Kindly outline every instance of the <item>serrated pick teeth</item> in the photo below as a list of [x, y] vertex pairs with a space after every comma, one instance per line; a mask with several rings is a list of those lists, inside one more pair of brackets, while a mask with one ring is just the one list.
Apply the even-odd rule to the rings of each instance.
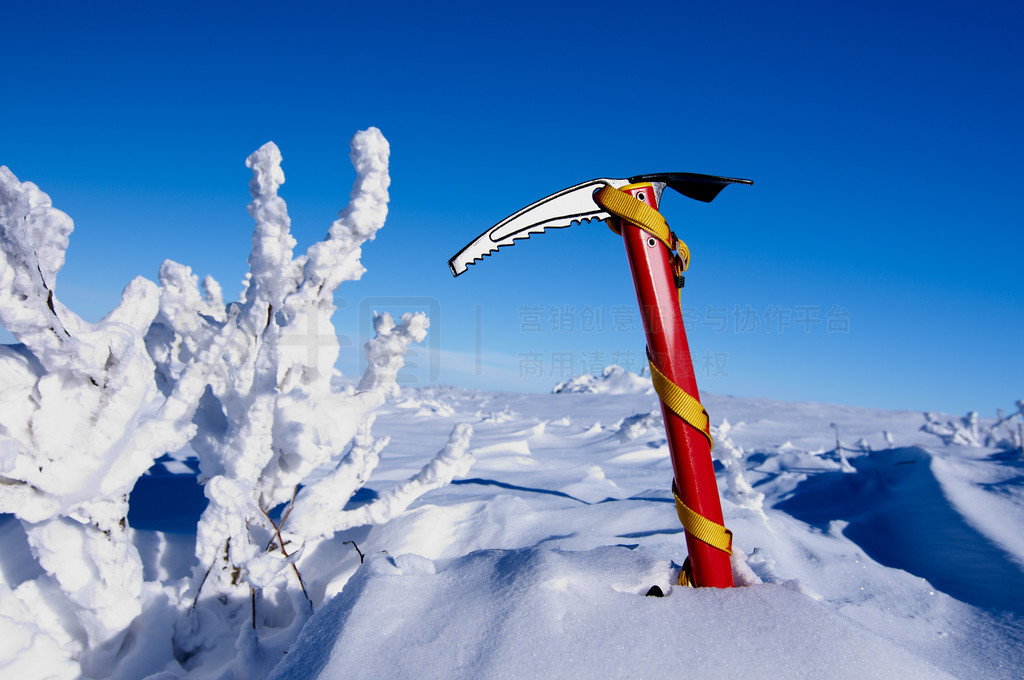
[[456, 263], [470, 248], [468, 247], [450, 260], [449, 265], [453, 274], [458, 275], [467, 267], [493, 254], [503, 247], [515, 245], [516, 241], [529, 239], [534, 234], [542, 233], [551, 227], [560, 228], [570, 227], [577, 224], [584, 224], [594, 220], [602, 221], [607, 219], [608, 215], [598, 212], [588, 216], [584, 216], [574, 219], [564, 226], [557, 226], [550, 224], [542, 226], [536, 225], [523, 233], [513, 235], [511, 238], [507, 237], [500, 242], [490, 240], [494, 245], [481, 252], [474, 254], [472, 258], [461, 263], [464, 268], [457, 270]]

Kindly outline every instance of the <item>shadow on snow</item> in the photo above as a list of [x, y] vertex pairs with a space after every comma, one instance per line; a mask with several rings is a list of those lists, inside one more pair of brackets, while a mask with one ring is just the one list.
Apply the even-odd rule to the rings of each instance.
[[920, 446], [882, 451], [851, 459], [857, 473], [828, 472], [811, 477], [799, 484], [790, 497], [773, 506], [800, 520], [824, 529], [832, 520], [847, 520], [843, 534], [863, 549], [868, 556], [883, 565], [904, 570], [927, 580], [933, 587], [973, 606], [1024, 614], [1024, 573], [1003, 550], [974, 528], [954, 508], [931, 468], [932, 455]]

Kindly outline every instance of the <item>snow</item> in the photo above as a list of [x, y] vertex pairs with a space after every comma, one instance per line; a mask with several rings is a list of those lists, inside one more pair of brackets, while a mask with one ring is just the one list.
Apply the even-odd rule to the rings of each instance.
[[[1002, 513], [968, 519], [956, 509], [961, 487], [1019, 509], [1022, 463], [1017, 452], [946, 446], [937, 437], [922, 431], [923, 414], [706, 395], [703, 400], [720, 432], [725, 419], [733, 448], [742, 450], [741, 477], [765, 498], [758, 509], [742, 488], [730, 489], [730, 471], [724, 464], [718, 476], [727, 523], [743, 556], [735, 566], [739, 581], [767, 591], [784, 590], [796, 599], [774, 601], [762, 617], [774, 622], [804, 617], [803, 605], [824, 617], [814, 628], [823, 634], [807, 641], [789, 626], [769, 658], [783, 658], [788, 651], [822, 647], [825, 658], [842, 659], [848, 639], [864, 652], [850, 667], [871, 668], [872, 659], [895, 659], [889, 677], [939, 676], [929, 664], [954, 676], [1017, 677], [1022, 669], [1022, 554], [987, 537], [1005, 524]], [[445, 387], [405, 392], [406, 401], [427, 400], [448, 404], [456, 421], [476, 411], [473, 476], [435, 493], [402, 517], [356, 538], [366, 555], [400, 556], [408, 552], [431, 560], [438, 575], [467, 585], [457, 595], [468, 609], [503, 612], [494, 601], [522, 572], [494, 570], [492, 583], [471, 580], [466, 561], [478, 551], [513, 551], [542, 570], [553, 563], [536, 551], [586, 552], [624, 545], [601, 560], [620, 563], [613, 572], [639, 590], [634, 554], [678, 568], [686, 553], [668, 488], [671, 473], [662, 433], [655, 429], [626, 442], [616, 435], [629, 417], [656, 412], [656, 396], [599, 393], [536, 395], [477, 393]], [[366, 575], [394, 588], [394, 607], [411, 610], [394, 621], [369, 615], [382, 604], [344, 610], [343, 625], [331, 623], [333, 649], [366, 648], [367, 674], [401, 678], [405, 654], [441, 677], [461, 677], [449, 657], [462, 647], [453, 643], [392, 654], [391, 641], [415, 639], [414, 628], [433, 606], [421, 606], [395, 579]], [[613, 630], [634, 629], [628, 618], [605, 618], [597, 606], [603, 595], [580, 595], [596, 607], [572, 635], [595, 645], [529, 642], [515, 648], [521, 630], [503, 629], [509, 639], [464, 644], [485, 658], [493, 645], [554, 657], [564, 654], [585, 663], [578, 674], [617, 678], [603, 651]], [[377, 426], [391, 433], [391, 450], [410, 448], [427, 427], [443, 431], [446, 419], [423, 415], [409, 420], [409, 407], [381, 413]], [[700, 619], [726, 640], [733, 629], [760, 620], [754, 603], [748, 620], [730, 620], [712, 603], [719, 593], [708, 593]], [[590, 559], [567, 559], [543, 579], [588, 582]], [[734, 643], [726, 647], [751, 668], [765, 666], [764, 651]], [[833, 422], [839, 425], [854, 472], [844, 472], [835, 452]], [[417, 579], [427, 598], [456, 598], [442, 594], [446, 580]], [[969, 464], [952, 487], [942, 480], [946, 464]], [[700, 670], [690, 650], [673, 657], [676, 668]], [[638, 624], [652, 639], [665, 640], [662, 621]], [[782, 676], [821, 677], [807, 667], [792, 665]], [[423, 625], [416, 634], [432, 640], [443, 637], [436, 625]], [[877, 450], [858, 450], [845, 443], [863, 438]], [[663, 574], [643, 581], [646, 587], [673, 582]], [[691, 596], [694, 591], [674, 587], [666, 599]], [[513, 414], [509, 420], [486, 422], [493, 412]], [[310, 636], [322, 623], [323, 613], [312, 618]], [[359, 558], [337, 553], [355, 569]], [[863, 644], [845, 625], [873, 640]], [[348, 670], [362, 678], [362, 661]], [[708, 677], [731, 677], [730, 673], [707, 671]], [[887, 449], [886, 430], [898, 445]], [[502, 677], [496, 669], [476, 677]], [[647, 677], [647, 671], [633, 669], [632, 677]], [[334, 678], [328, 664], [320, 677]], [[651, 660], [651, 678], [660, 672]]]
[[[1024, 553], [1012, 530], [1021, 511], [1021, 460], [1005, 451], [948, 445], [922, 430], [923, 414], [704, 396], [713, 420], [740, 454], [719, 471], [727, 525], [735, 532], [737, 581], [746, 585], [729, 592], [692, 590], [673, 585], [686, 550], [668, 491], [670, 471], [662, 432], [655, 426], [626, 439], [617, 434], [643, 420], [657, 425], [655, 397], [644, 393], [503, 394], [437, 387], [406, 390], [379, 411], [373, 429], [390, 437], [367, 493], [349, 507], [366, 507], [420, 464], [425, 442], [440, 439], [458, 422], [472, 422], [471, 451], [476, 460], [467, 477], [428, 492], [385, 524], [344, 529], [297, 561], [316, 610], [307, 623], [283, 629], [260, 623], [254, 640], [224, 639], [203, 664], [183, 668], [169, 642], [175, 619], [189, 603], [186, 590], [192, 546], [173, 503], [132, 532], [151, 587], [157, 577], [166, 585], [144, 597], [146, 609], [130, 630], [150, 655], [124, 654], [113, 677], [224, 677], [341, 678], [658, 677], [683, 672], [696, 677], [732, 677], [751, 672], [774, 677], [1018, 677], [1024, 665], [1019, 642], [1024, 631]], [[18, 526], [3, 524], [4, 573], [10, 588], [23, 589], [39, 581]], [[2, 657], [19, 664], [29, 657], [63, 663], [46, 637], [37, 633], [32, 647], [24, 634], [8, 638]], [[848, 450], [854, 472], [844, 472], [834, 453], [834, 421], [848, 440], [866, 439], [876, 450]], [[195, 473], [178, 461], [168, 461], [141, 479], [174, 479], [198, 489]], [[729, 483], [737, 474], [764, 497], [762, 508], [750, 507], [748, 492]], [[263, 600], [261, 620], [271, 620], [275, 604]], [[657, 584], [667, 597], [643, 596]], [[169, 475], [171, 463], [190, 472]], [[886, 449], [886, 430], [898, 445]], [[193, 528], [202, 508], [192, 508]]]
[[[563, 551], [547, 548], [477, 551], [460, 558], [438, 573], [432, 562], [416, 555], [376, 556], [309, 622], [300, 640], [270, 677], [279, 680], [307, 678], [521, 678], [558, 677], [645, 678], [668, 677], [743, 677], [753, 670], [765, 677], [861, 678], [866, 677], [936, 678], [951, 676], [858, 626], [832, 614], [807, 597], [780, 585], [760, 585], [720, 592], [673, 587], [671, 565], [644, 550], [610, 546], [586, 551]], [[644, 597], [653, 584], [670, 594], [666, 597]]]
[[385, 223], [388, 198], [388, 143], [373, 128], [353, 136], [350, 156], [357, 173], [349, 203], [322, 239], [297, 256], [281, 187], [285, 178], [280, 150], [271, 142], [250, 155], [253, 231], [250, 270], [240, 299], [225, 304], [220, 284], [176, 262], [164, 262], [156, 284], [139, 277], [127, 285], [120, 306], [92, 325], [61, 304], [56, 282], [74, 225], [39, 188], [0, 166], [0, 321], [19, 341], [0, 348], [0, 588], [0, 676], [45, 678], [206, 679], [625, 677], [1020, 677], [1024, 672], [1024, 482], [1021, 431], [1024, 403], [994, 419], [706, 395], [726, 525], [734, 532], [734, 590], [694, 589], [676, 585], [686, 546], [670, 490], [672, 473], [659, 403], [648, 378], [615, 367], [557, 384], [551, 394], [494, 393], [440, 386], [399, 388], [405, 353], [430, 332], [427, 316], [375, 314], [362, 377], [341, 377], [332, 369], [338, 347], [327, 344], [312, 355], [289, 334], [333, 335], [334, 289], [362, 275], [361, 250]]
[[577, 376], [571, 379], [557, 384], [553, 389], [552, 393], [599, 393], [626, 394], [637, 392], [653, 393], [653, 387], [650, 381], [627, 371], [616, 365], [607, 366], [600, 376], [585, 374]]
[[[716, 425], [716, 452], [733, 456], [718, 472], [727, 525], [735, 532], [737, 590], [694, 590], [674, 585], [686, 549], [668, 488], [671, 472], [662, 432], [655, 426], [627, 440], [617, 435], [632, 421], [657, 421], [654, 395], [597, 392], [536, 395], [432, 387], [405, 390], [379, 410], [372, 429], [389, 437], [371, 481], [346, 510], [364, 509], [422, 466], [425, 441], [441, 440], [460, 421], [473, 424], [469, 450], [476, 460], [465, 476], [423, 495], [383, 525], [349, 527], [305, 550], [297, 562], [316, 612], [302, 625], [270, 626], [280, 605], [259, 599], [256, 639], [231, 636], [201, 664], [183, 668], [166, 642], [159, 677], [379, 678], [654, 677], [683, 672], [695, 677], [734, 677], [752, 672], [770, 677], [1019, 677], [1024, 664], [1020, 641], [1024, 632], [1024, 555], [1011, 533], [1022, 507], [1019, 452], [948, 445], [923, 430], [924, 414], [706, 395], [703, 399]], [[149, 575], [163, 572], [162, 602], [171, 601], [189, 573], [190, 540], [180, 534], [182, 520], [168, 507], [166, 525], [155, 515], [133, 533]], [[132, 626], [168, 640], [167, 603]], [[835, 423], [839, 424], [852, 472], [844, 472], [835, 451]], [[195, 473], [170, 475], [164, 466], [139, 481], [155, 477], [195, 482]], [[741, 481], [764, 497], [759, 508]], [[644, 597], [657, 584], [667, 596]], [[847, 445], [863, 438], [872, 450]]]

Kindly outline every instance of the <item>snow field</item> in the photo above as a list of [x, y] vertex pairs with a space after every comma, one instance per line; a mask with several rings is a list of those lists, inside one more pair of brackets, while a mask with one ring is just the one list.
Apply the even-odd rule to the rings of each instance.
[[[473, 452], [477, 459], [469, 477], [437, 491], [389, 524], [352, 534], [370, 560], [360, 571], [356, 554], [335, 553], [355, 579], [312, 622], [295, 649], [308, 663], [287, 659], [275, 677], [478, 677], [535, 676], [543, 663], [553, 677], [660, 677], [671, 668], [704, 677], [735, 677], [740, 669], [767, 668], [784, 677], [970, 677], [1016, 677], [1022, 668], [1020, 587], [1024, 581], [1017, 554], [995, 546], [977, 586], [949, 595], [909, 569], [922, 568], [934, 581], [990, 541], [987, 528], [1003, 524], [999, 516], [982, 517], [968, 544], [943, 553], [943, 539], [962, 521], [949, 492], [926, 483], [948, 460], [976, 464], [979, 469], [958, 484], [1001, 500], [1019, 488], [1019, 463], [1004, 465], [992, 451], [934, 445], [935, 437], [921, 431], [923, 414], [705, 396], [713, 422], [729, 421], [728, 437], [742, 453], [743, 474], [765, 498], [762, 509], [733, 494], [724, 465], [719, 476], [727, 524], [735, 533], [737, 582], [752, 585], [732, 595], [672, 587], [672, 575], [685, 558], [685, 545], [667, 486], [671, 475], [662, 433], [656, 426], [637, 436], [639, 420], [657, 421], [655, 397], [645, 393], [484, 394], [450, 388], [429, 388], [413, 392], [381, 414], [378, 425], [391, 433], [396, 477], [406, 473], [401, 460], [424, 432], [443, 431], [451, 420], [476, 418]], [[852, 472], [844, 472], [834, 450], [836, 421], [844, 437], [881, 447], [873, 452], [849, 449]], [[923, 538], [918, 543], [881, 541], [850, 526], [900, 527]], [[640, 596], [656, 583], [666, 590], [673, 612], [664, 619], [649, 615], [652, 599]], [[902, 506], [945, 504], [948, 513], [931, 511], [908, 519]], [[712, 664], [714, 640], [724, 641], [729, 659]], [[447, 417], [426, 416], [422, 403], [444, 404]], [[996, 603], [974, 601], [990, 586], [1003, 594]], [[885, 434], [905, 448], [886, 449]], [[322, 651], [315, 654], [304, 640], [307, 634]], [[822, 516], [804, 516], [810, 506]]]

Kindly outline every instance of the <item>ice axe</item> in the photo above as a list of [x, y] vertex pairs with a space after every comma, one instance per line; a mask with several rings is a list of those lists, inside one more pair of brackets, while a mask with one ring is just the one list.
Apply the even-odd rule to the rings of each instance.
[[464, 273], [469, 265], [498, 249], [551, 228], [562, 228], [596, 219], [607, 221], [612, 230], [621, 234], [632, 273], [644, 327], [652, 380], [661, 403], [674, 475], [673, 489], [679, 518], [685, 530], [689, 556], [679, 578], [682, 585], [733, 587], [731, 562], [732, 534], [725, 526], [711, 455], [710, 419], [701, 404], [681, 312], [679, 298], [689, 260], [689, 249], [671, 230], [658, 208], [665, 186], [696, 200], [710, 203], [729, 183], [752, 184], [750, 180], [689, 173], [656, 173], [621, 179], [599, 178], [571, 186], [532, 203], [493, 225], [448, 261], [454, 276]]

